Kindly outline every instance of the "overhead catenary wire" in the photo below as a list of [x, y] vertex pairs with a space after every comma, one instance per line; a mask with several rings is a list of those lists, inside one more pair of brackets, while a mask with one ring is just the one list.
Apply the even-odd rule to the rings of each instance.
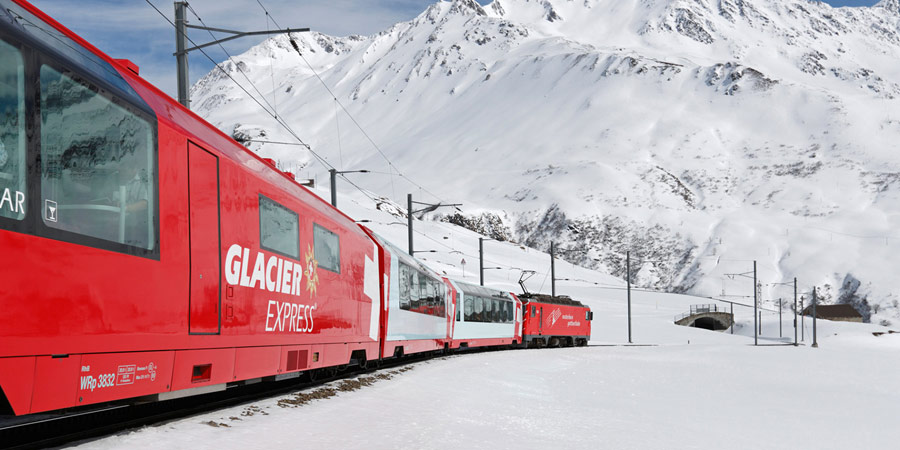
[[[272, 107], [252, 82], [236, 63], [235, 68], [242, 73], [254, 89], [262, 98], [262, 102], [250, 93], [250, 92], [219, 64], [203, 49], [198, 49], [210, 62], [239, 88], [264, 111], [275, 119], [277, 123], [283, 127], [300, 144], [291, 144], [305, 147], [319, 162], [328, 168], [335, 168], [326, 159], [313, 150], [311, 146], [303, 141], [284, 120], [284, 119], [271, 109]], [[375, 197], [342, 174], [343, 179], [370, 199], [376, 201]], [[150, 6], [174, 28], [177, 27], [164, 13], [149, 0], [144, 1]], [[188, 41], [195, 46], [198, 44], [189, 37], [187, 37]], [[196, 12], [191, 8], [192, 12], [200, 19]], [[268, 107], [263, 105], [264, 101]]]
[[[269, 57], [270, 74], [272, 85], [272, 89], [273, 109], [277, 115], [277, 92], [275, 79], [274, 68], [274, 59], [272, 54], [270, 52]], [[269, 25], [269, 21], [270, 17], [268, 13], [266, 13], [266, 30], [268, 34], [270, 30]], [[193, 8], [187, 6], [193, 11]]]
[[[406, 180], [424, 192], [441, 202], [446, 202], [438, 196], [402, 173], [399, 169], [349, 111], [337, 97], [337, 96], [315, 69], [303, 54], [296, 42], [289, 34], [289, 38], [293, 47], [304, 62], [344, 112], [386, 162], [391, 169], [397, 172], [397, 175]], [[281, 27], [260, 0], [256, 0], [258, 4], [269, 17], [272, 17], [273, 22], [279, 29]], [[391, 176], [392, 190], [394, 190], [393, 179]], [[394, 198], [396, 198], [396, 192], [393, 192]]]

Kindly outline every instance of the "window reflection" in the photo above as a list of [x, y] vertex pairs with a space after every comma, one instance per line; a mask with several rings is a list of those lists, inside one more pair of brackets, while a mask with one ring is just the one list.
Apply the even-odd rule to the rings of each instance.
[[25, 151], [24, 88], [24, 68], [22, 56], [18, 49], [0, 41], [0, 217], [22, 220], [25, 216], [27, 203]]
[[76, 80], [46, 65], [40, 68], [41, 102], [41, 186], [44, 223], [50, 227], [145, 249], [153, 249], [155, 245], [155, 207], [154, 188], [156, 178], [152, 127], [148, 122], [101, 95], [96, 87]]

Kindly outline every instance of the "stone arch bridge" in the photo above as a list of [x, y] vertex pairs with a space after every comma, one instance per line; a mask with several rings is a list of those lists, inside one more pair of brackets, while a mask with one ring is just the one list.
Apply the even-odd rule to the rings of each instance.
[[675, 317], [675, 324], [684, 326], [693, 327], [717, 331], [724, 331], [730, 328], [734, 323], [733, 315], [729, 312], [719, 309], [718, 305], [711, 304], [705, 305], [691, 305], [691, 311]]

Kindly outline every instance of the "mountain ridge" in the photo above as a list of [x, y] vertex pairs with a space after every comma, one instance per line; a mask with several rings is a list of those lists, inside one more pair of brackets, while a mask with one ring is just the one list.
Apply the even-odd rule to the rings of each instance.
[[[307, 61], [398, 167], [411, 171], [441, 197], [464, 201], [471, 216], [499, 217], [518, 241], [546, 249], [548, 236], [557, 236], [565, 259], [624, 277], [624, 251], [646, 261], [632, 275], [639, 284], [714, 296], [748, 289], [722, 275], [745, 270], [748, 260], [759, 259], [763, 278], [777, 282], [797, 276], [810, 284], [827, 285], [825, 299], [880, 305], [872, 320], [899, 319], [898, 292], [880, 261], [890, 261], [900, 198], [900, 166], [893, 155], [900, 138], [900, 123], [890, 114], [900, 91], [900, 73], [893, 62], [900, 53], [895, 0], [867, 8], [832, 8], [820, 2], [757, 0], [608, 1], [498, 0], [482, 7], [472, 0], [433, 3], [419, 16], [371, 36], [330, 37], [317, 33], [294, 35], [306, 62], [293, 51], [287, 36], [274, 37], [222, 66], [235, 75], [240, 66], [306, 139], [338, 168], [373, 168], [394, 173], [360, 133], [348, 130], [349, 122], [318, 81]], [[230, 134], [281, 141], [291, 139], [223, 75], [214, 71], [193, 86], [196, 110]], [[283, 145], [252, 143], [249, 147], [279, 160], [300, 174], [322, 172], [310, 155]], [[398, 176], [353, 180], [402, 203]], [[767, 286], [764, 297], [775, 295], [777, 288]]]

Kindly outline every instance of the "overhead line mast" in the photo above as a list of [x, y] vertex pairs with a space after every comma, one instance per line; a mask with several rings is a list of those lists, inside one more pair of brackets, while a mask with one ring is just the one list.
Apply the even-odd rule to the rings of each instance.
[[[186, 16], [188, 2], [180, 1], [174, 3], [175, 11], [176, 47], [177, 73], [178, 95], [178, 102], [190, 109], [189, 74], [188, 53], [192, 51], [197, 50], [213, 45], [220, 44], [227, 41], [247, 36], [276, 34], [296, 32], [309, 32], [310, 28], [281, 29], [262, 31], [244, 32], [203, 26], [189, 25]], [[190, 28], [231, 34], [231, 36], [221, 39], [217, 39], [207, 43], [188, 48], [187, 28]]]

